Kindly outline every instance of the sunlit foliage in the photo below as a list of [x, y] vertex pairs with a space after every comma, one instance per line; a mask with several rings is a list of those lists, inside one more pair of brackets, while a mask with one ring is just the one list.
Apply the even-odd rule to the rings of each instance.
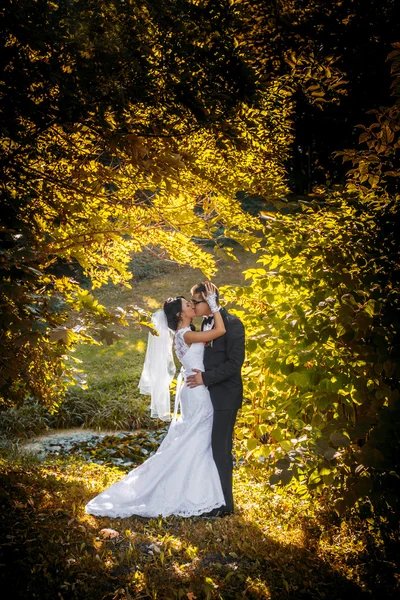
[[[298, 91], [308, 94], [311, 101], [320, 105], [326, 90], [336, 100], [342, 91], [342, 75], [333, 67], [334, 59], [298, 48], [298, 55], [282, 52], [283, 70], [266, 72], [269, 62], [260, 58], [259, 35], [267, 25], [270, 11], [263, 2], [139, 2], [83, 0], [76, 2], [11, 2], [2, 9], [3, 53], [2, 85], [5, 92], [1, 105], [3, 174], [7, 187], [2, 188], [1, 208], [3, 213], [1, 262], [2, 292], [1, 326], [3, 346], [0, 392], [4, 405], [23, 401], [29, 395], [52, 405], [72, 376], [64, 358], [65, 348], [96, 331], [96, 339], [112, 340], [108, 325], [137, 318], [138, 314], [110, 313], [81, 288], [77, 278], [82, 272], [95, 288], [107, 282], [126, 283], [130, 276], [127, 266], [131, 254], [146, 250], [157, 251], [175, 261], [201, 268], [206, 277], [215, 274], [215, 263], [192, 238], [218, 239], [218, 231], [254, 251], [260, 239], [253, 234], [260, 226], [256, 219], [243, 212], [235, 197], [237, 190], [261, 194], [272, 201], [286, 193], [285, 164], [290, 154], [293, 95]], [[233, 255], [227, 245], [218, 252]]]
[[[244, 377], [248, 402], [244, 407], [237, 435], [243, 442], [243, 454], [257, 466], [267, 465], [271, 485], [291, 484], [299, 495], [329, 493], [339, 514], [361, 500], [366, 515], [376, 513], [394, 517], [399, 511], [399, 440], [400, 422], [399, 366], [400, 254], [396, 239], [400, 224], [399, 196], [391, 191], [391, 179], [400, 175], [394, 152], [399, 148], [399, 113], [397, 104], [390, 109], [382, 108], [376, 115], [378, 120], [360, 136], [360, 141], [367, 149], [340, 153], [353, 163], [346, 186], [315, 189], [312, 200], [296, 205], [292, 214], [266, 214], [265, 249], [259, 260], [260, 267], [245, 272], [250, 285], [225, 291], [226, 299], [237, 302], [244, 310], [239, 312], [245, 323], [248, 334], [248, 360]], [[399, 47], [392, 54], [396, 90], [398, 75]]]

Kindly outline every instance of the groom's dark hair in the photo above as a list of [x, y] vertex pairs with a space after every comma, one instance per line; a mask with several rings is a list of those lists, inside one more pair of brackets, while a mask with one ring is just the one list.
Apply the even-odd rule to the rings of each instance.
[[[207, 295], [207, 291], [204, 283], [199, 283], [192, 287], [190, 291], [192, 296], [195, 294], [199, 294], [203, 293], [206, 295]], [[218, 304], [219, 302], [219, 293], [217, 289], [216, 291], [216, 298]]]

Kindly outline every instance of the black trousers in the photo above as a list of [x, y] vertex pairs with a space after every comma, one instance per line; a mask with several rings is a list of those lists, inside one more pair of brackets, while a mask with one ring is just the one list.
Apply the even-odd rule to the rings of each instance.
[[227, 410], [218, 410], [214, 411], [212, 434], [212, 450], [215, 463], [220, 477], [222, 489], [224, 494], [226, 508], [230, 511], [234, 510], [232, 487], [232, 481], [233, 459], [232, 453], [233, 435], [234, 426], [238, 408]]

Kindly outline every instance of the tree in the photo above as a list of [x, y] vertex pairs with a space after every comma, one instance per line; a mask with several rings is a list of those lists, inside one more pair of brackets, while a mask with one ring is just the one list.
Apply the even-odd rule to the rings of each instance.
[[[54, 406], [72, 374], [66, 364], [66, 348], [83, 338], [90, 339], [93, 327], [101, 337], [111, 337], [106, 324], [137, 318], [137, 313], [111, 314], [80, 288], [78, 281], [59, 272], [61, 263], [78, 263], [95, 288], [107, 282], [127, 283], [130, 277], [127, 267], [130, 253], [157, 249], [176, 261], [199, 267], [208, 277], [215, 271], [213, 260], [193, 241], [194, 236], [213, 238], [222, 225], [224, 235], [255, 251], [258, 245], [259, 220], [244, 213], [235, 198], [236, 190], [259, 193], [273, 201], [287, 191], [285, 168], [291, 141], [292, 94], [298, 89], [307, 89], [311, 77], [337, 97], [341, 76], [332, 66], [328, 73], [324, 57], [302, 55], [292, 60], [286, 73], [265, 75], [265, 62], [258, 62], [255, 43], [265, 19], [264, 3], [161, 1], [154, 2], [81, 0], [77, 2], [13, 2], [3, 8], [3, 86], [7, 91], [2, 103], [2, 171], [7, 186], [2, 188], [1, 330], [2, 342], [0, 392], [4, 405], [21, 402], [29, 395]], [[233, 257], [230, 247], [216, 249]]]
[[328, 181], [344, 183], [347, 169], [333, 159], [333, 154], [343, 148], [358, 148], [358, 131], [355, 124], [365, 120], [365, 112], [390, 104], [390, 69], [385, 60], [391, 48], [391, 44], [398, 40], [396, 9], [396, 3], [392, 0], [376, 1], [345, 0], [341, 2], [296, 2], [296, 18], [289, 20], [285, 23], [288, 38], [294, 47], [306, 37], [318, 51], [337, 58], [336, 66], [343, 72], [347, 91], [339, 103], [325, 103], [323, 111], [319, 110], [302, 95], [295, 96], [293, 157], [290, 162], [290, 174], [289, 185], [297, 193], [310, 193], [313, 185], [324, 184]]

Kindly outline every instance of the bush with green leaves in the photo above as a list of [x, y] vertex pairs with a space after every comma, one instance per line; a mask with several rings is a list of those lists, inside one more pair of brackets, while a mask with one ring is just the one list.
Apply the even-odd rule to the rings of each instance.
[[30, 398], [23, 405], [10, 407], [6, 410], [2, 411], [0, 423], [0, 436], [7, 439], [28, 437], [39, 434], [49, 428], [51, 423], [52, 418], [47, 408], [38, 402]]
[[362, 205], [343, 190], [337, 190], [324, 199], [324, 204], [303, 205], [303, 214], [294, 216], [275, 215], [267, 230], [267, 252], [258, 260], [264, 268], [247, 270], [250, 286], [225, 291], [225, 297], [234, 300], [246, 310], [240, 313], [248, 332], [248, 360], [245, 367], [246, 403], [243, 409], [237, 436], [246, 440], [246, 447], [256, 459], [265, 460], [273, 470], [271, 484], [297, 482], [296, 489], [300, 495], [310, 490], [322, 492], [326, 486], [337, 485], [343, 506], [352, 506], [360, 497], [371, 496], [376, 506], [397, 506], [398, 496], [387, 493], [383, 499], [380, 490], [399, 486], [399, 450], [397, 446], [400, 432], [398, 379], [400, 371], [397, 361], [400, 324], [396, 316], [399, 310], [400, 272], [393, 269], [393, 249], [384, 232], [396, 226], [399, 217], [393, 206]]
[[98, 386], [90, 386], [89, 390], [75, 387], [69, 389], [64, 400], [58, 410], [53, 415], [52, 426], [57, 428], [64, 427], [86, 427], [98, 429], [121, 429], [125, 430], [143, 428], [147, 428], [151, 423], [150, 413], [148, 409], [148, 401], [133, 396], [131, 386], [122, 386], [117, 389], [107, 390]]
[[[312, 202], [301, 202], [301, 214], [266, 213], [264, 253], [259, 257], [260, 268], [247, 270], [248, 286], [224, 290], [226, 300], [234, 301], [243, 309], [238, 311], [245, 324], [248, 335], [247, 356], [244, 372], [246, 402], [241, 414], [236, 436], [243, 441], [242, 452], [257, 465], [267, 465], [271, 485], [292, 485], [299, 495], [314, 493], [332, 498], [339, 513], [361, 501], [365, 511], [399, 515], [400, 509], [400, 364], [400, 250], [396, 241], [400, 225], [399, 196], [391, 192], [390, 178], [400, 174], [395, 154], [400, 138], [400, 106], [377, 112], [377, 122], [363, 132], [360, 141], [368, 145], [366, 150], [343, 152], [343, 158], [353, 162], [347, 185], [316, 189]], [[392, 54], [396, 82], [400, 75], [400, 43]]]

